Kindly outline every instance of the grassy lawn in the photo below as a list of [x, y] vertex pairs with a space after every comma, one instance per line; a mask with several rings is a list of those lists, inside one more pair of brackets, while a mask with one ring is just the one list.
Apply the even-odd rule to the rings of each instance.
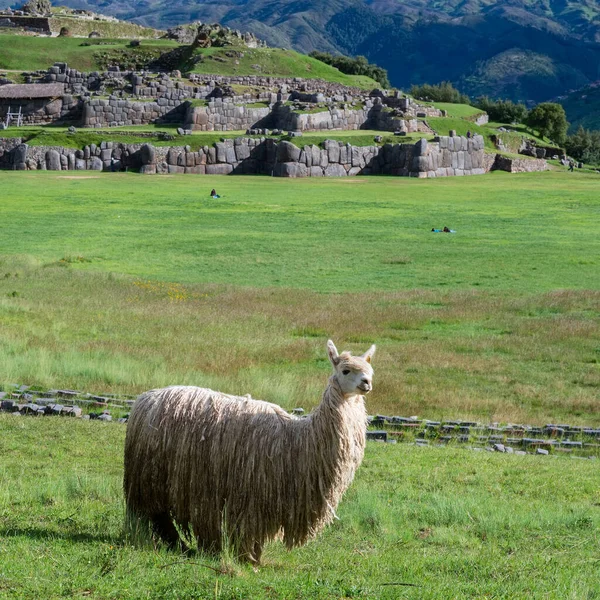
[[115, 423], [84, 422], [50, 417], [35, 419], [0, 415], [0, 451], [7, 459], [0, 468], [0, 574], [0, 594], [3, 598], [48, 599], [69, 597], [112, 598], [300, 599], [377, 598], [439, 599], [456, 598], [596, 598], [600, 584], [597, 549], [600, 524], [600, 478], [596, 461], [470, 452], [466, 450], [368, 444], [365, 459], [356, 480], [338, 508], [338, 521], [305, 547], [288, 552], [278, 543], [267, 545], [259, 572], [228, 559], [196, 555], [187, 560], [160, 547], [132, 545], [123, 534], [122, 451], [125, 427]]
[[[275, 401], [290, 409], [295, 406], [312, 407], [318, 401], [328, 367], [322, 350], [328, 335], [355, 351], [375, 341], [378, 345], [375, 392], [369, 398], [370, 413], [542, 423], [565, 420], [583, 424], [598, 423], [598, 240], [589, 223], [598, 219], [597, 177], [592, 174], [541, 173], [512, 176], [505, 174], [428, 181], [388, 178], [288, 180], [270, 178], [110, 175], [3, 172], [0, 183], [6, 193], [0, 208], [0, 242], [5, 250], [0, 267], [0, 366], [3, 381], [69, 387], [100, 393], [112, 391], [136, 393], [153, 386], [178, 382], [202, 385]], [[453, 235], [430, 233], [431, 227], [447, 225], [458, 231]], [[217, 202], [206, 197], [213, 186], [223, 196]]]

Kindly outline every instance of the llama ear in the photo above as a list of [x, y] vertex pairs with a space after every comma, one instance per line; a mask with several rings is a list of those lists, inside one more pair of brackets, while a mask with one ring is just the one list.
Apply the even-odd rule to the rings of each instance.
[[362, 357], [365, 360], [369, 363], [371, 362], [371, 359], [374, 354], [376, 349], [376, 345], [372, 345], [367, 352], [364, 353]]
[[338, 364], [339, 360], [339, 355], [336, 347], [332, 340], [328, 340], [327, 345], [328, 355], [331, 362], [334, 367]]

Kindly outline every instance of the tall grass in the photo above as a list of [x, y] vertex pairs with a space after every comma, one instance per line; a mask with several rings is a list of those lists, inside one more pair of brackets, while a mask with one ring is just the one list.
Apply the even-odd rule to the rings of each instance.
[[[586, 424], [597, 423], [599, 306], [599, 291], [570, 291], [520, 295], [485, 292], [416, 291], [330, 295], [305, 290], [240, 288], [158, 282], [77, 270], [72, 266], [19, 267], [23, 258], [12, 265], [7, 258], [2, 267], [13, 274], [9, 281], [0, 278], [0, 370], [2, 383], [25, 383], [48, 387], [70, 387], [90, 392], [134, 394], [153, 387], [175, 384], [193, 384], [269, 400], [290, 409], [299, 406], [310, 409], [319, 402], [330, 368], [325, 356], [325, 340], [330, 336], [346, 348], [361, 352], [373, 342], [378, 344], [374, 392], [367, 399], [369, 411], [437, 418], [465, 417], [491, 421], [546, 422], [565, 420]], [[5, 292], [18, 289], [16, 297]]]

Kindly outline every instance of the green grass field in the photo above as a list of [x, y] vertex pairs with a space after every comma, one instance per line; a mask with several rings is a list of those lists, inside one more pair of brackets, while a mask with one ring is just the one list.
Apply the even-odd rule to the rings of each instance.
[[[505, 174], [426, 181], [385, 177], [294, 181], [269, 178], [113, 175], [4, 172], [0, 177], [5, 196], [0, 206], [2, 257], [0, 268], [0, 368], [3, 381], [82, 389], [86, 391], [137, 393], [158, 384], [191, 383], [264, 398], [287, 408], [317, 404], [328, 369], [323, 347], [328, 336], [354, 351], [377, 342], [376, 387], [368, 402], [371, 413], [545, 423], [563, 419], [582, 424], [598, 423], [599, 353], [598, 238], [591, 224], [598, 219], [597, 176], [590, 174], [542, 173], [512, 176]], [[458, 232], [452, 235], [430, 233], [431, 228], [447, 225]], [[218, 202], [207, 197], [212, 186], [223, 196]]]
[[[133, 394], [154, 387], [183, 382], [309, 409], [318, 403], [330, 369], [324, 352], [329, 336], [342, 348], [362, 351], [376, 342], [374, 390], [367, 398], [368, 412], [430, 418], [465, 418], [486, 421], [599, 425], [600, 297], [598, 263], [598, 176], [591, 173], [490, 174], [485, 176], [429, 181], [387, 177], [291, 180], [264, 177], [156, 176], [105, 173], [0, 172], [0, 382]], [[475, 452], [462, 448], [369, 443], [356, 479], [338, 509], [339, 520], [308, 546], [288, 552], [278, 543], [268, 544], [257, 572], [224, 554], [217, 558], [196, 554], [187, 558], [150, 542], [131, 541], [124, 532], [122, 457], [125, 425], [54, 417], [0, 416], [0, 599], [63, 598], [331, 599], [599, 599], [600, 473], [595, 459]], [[430, 229], [448, 224], [457, 234], [433, 234]], [[223, 196], [216, 201], [207, 196], [213, 186]]]
[[305, 547], [288, 552], [278, 542], [267, 545], [259, 572], [234, 562], [226, 555], [219, 559], [196, 554], [187, 559], [150, 544], [134, 546], [123, 534], [122, 453], [125, 426], [47, 417], [38, 419], [0, 415], [0, 451], [5, 459], [0, 467], [0, 597], [18, 599], [92, 598], [103, 599], [274, 599], [405, 598], [409, 599], [490, 598], [596, 599], [600, 588], [598, 561], [598, 534], [600, 526], [600, 478], [597, 461], [481, 453], [458, 449], [368, 444], [365, 459], [355, 481], [338, 509], [339, 520]]

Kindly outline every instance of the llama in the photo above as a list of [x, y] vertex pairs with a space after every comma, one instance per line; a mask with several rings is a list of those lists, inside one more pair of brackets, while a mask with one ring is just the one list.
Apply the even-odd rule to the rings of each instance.
[[329, 358], [334, 370], [318, 407], [305, 418], [294, 417], [275, 404], [249, 398], [229, 395], [199, 387], [177, 386], [148, 391], [140, 396], [131, 411], [125, 442], [124, 487], [128, 516], [134, 522], [141, 520], [151, 523], [155, 534], [172, 547], [185, 547], [175, 526], [187, 535], [196, 537], [199, 549], [217, 554], [227, 542], [239, 559], [259, 564], [264, 542], [281, 538], [288, 549], [302, 545], [317, 534], [336, 517], [335, 511], [363, 458], [366, 436], [367, 415], [363, 395], [371, 391], [373, 371], [370, 361], [375, 351], [374, 344], [363, 356], [353, 356], [348, 352], [339, 353], [330, 339], [327, 344]]

